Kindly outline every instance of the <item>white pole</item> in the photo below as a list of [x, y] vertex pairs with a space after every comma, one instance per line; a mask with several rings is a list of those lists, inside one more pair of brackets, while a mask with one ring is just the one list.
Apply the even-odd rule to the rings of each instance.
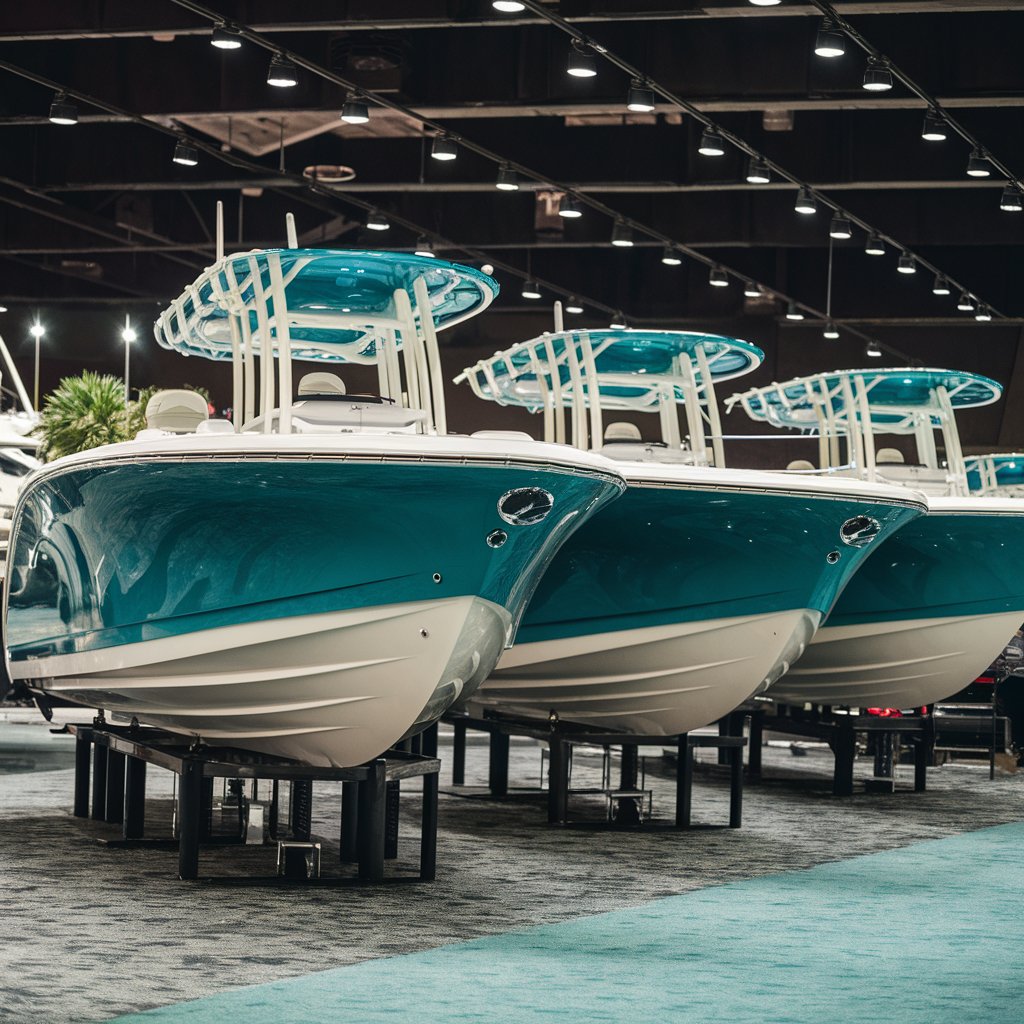
[[298, 244], [296, 226], [294, 216], [290, 211], [286, 215], [286, 228], [287, 246], [291, 249], [298, 249]]
[[126, 313], [125, 322], [125, 326], [122, 335], [124, 341], [125, 355], [124, 380], [124, 400], [125, 408], [128, 407], [130, 399], [130, 349], [131, 331], [129, 315]]
[[216, 258], [219, 263], [224, 257], [224, 215], [223, 202], [218, 200], [216, 204]]
[[433, 404], [434, 422], [437, 433], [443, 435], [447, 434], [446, 409], [439, 349], [426, 282], [422, 275], [416, 278], [413, 288], [429, 369]]
[[553, 307], [554, 317], [554, 327], [555, 333], [560, 333], [564, 331], [564, 327], [563, 306], [561, 300], [556, 300]]

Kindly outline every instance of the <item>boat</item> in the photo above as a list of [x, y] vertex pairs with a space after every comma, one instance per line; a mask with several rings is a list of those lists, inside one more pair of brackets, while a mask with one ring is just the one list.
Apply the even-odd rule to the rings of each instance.
[[1001, 452], [965, 457], [965, 470], [969, 489], [972, 494], [1024, 498], [1024, 454], [1015, 452]]
[[[924, 500], [903, 488], [850, 480], [820, 480], [726, 468], [714, 385], [757, 368], [764, 355], [755, 345], [722, 336], [682, 330], [560, 330], [519, 344], [467, 368], [461, 376], [481, 399], [523, 407], [543, 415], [546, 440], [566, 439], [614, 459], [628, 482], [628, 493], [582, 527], [555, 557], [527, 608], [516, 641], [472, 701], [514, 715], [551, 717], [636, 735], [677, 735], [713, 722], [756, 693], [767, 690], [798, 659], [835, 600], [874, 546], [924, 511]], [[658, 424], [643, 437], [635, 420]], [[681, 436], [680, 409], [685, 417], [687, 437]], [[632, 418], [609, 423], [609, 416]]]
[[[498, 291], [496, 281], [474, 268], [402, 253], [291, 247], [221, 256], [160, 315], [154, 331], [163, 348], [230, 364], [234, 413], [241, 426], [208, 417], [205, 399], [189, 391], [158, 392], [147, 405], [147, 427], [133, 440], [59, 458], [30, 479], [15, 508], [4, 614], [7, 663], [13, 684], [45, 702], [67, 701], [104, 710], [114, 721], [156, 726], [211, 747], [230, 746], [314, 765], [345, 767], [363, 763], [435, 721], [457, 699], [472, 694], [511, 641], [536, 582], [562, 543], [625, 486], [615, 466], [598, 456], [495, 432], [460, 437], [447, 432], [437, 332], [483, 312]], [[376, 368], [376, 394], [352, 394], [330, 368], [345, 364]], [[292, 368], [301, 360], [313, 365], [295, 386]]]
[[[823, 373], [748, 391], [728, 399], [729, 409], [739, 407], [755, 420], [806, 434], [818, 450], [818, 467], [808, 462], [803, 476], [852, 476], [910, 486], [927, 494], [928, 514], [908, 524], [876, 551], [850, 583], [799, 662], [776, 685], [772, 695], [785, 702], [907, 709], [923, 707], [959, 691], [994, 661], [1024, 618], [1024, 582], [1017, 568], [1024, 555], [1024, 506], [1016, 499], [971, 495], [956, 423], [956, 410], [988, 405], [1002, 396], [999, 383], [973, 373], [917, 367]], [[936, 442], [937, 431], [945, 457], [940, 459]]]

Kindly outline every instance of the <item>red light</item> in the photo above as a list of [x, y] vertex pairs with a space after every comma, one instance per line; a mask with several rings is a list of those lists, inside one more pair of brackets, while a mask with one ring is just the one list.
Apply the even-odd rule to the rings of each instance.
[[901, 710], [894, 708], [866, 708], [866, 714], [884, 718], [899, 718], [903, 717]]
[[987, 676], [978, 676], [974, 682], [975, 684], [992, 685], [994, 684], [994, 678]]

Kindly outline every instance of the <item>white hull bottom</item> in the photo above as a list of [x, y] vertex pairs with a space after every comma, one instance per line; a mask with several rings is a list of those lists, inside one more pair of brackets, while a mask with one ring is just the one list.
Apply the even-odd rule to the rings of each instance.
[[413, 602], [235, 625], [83, 653], [13, 663], [14, 676], [47, 693], [111, 712], [115, 721], [131, 719], [199, 739], [208, 744], [234, 746], [322, 766], [352, 767], [378, 756], [416, 726], [425, 726], [481, 681], [500, 657], [510, 621], [506, 610], [480, 598], [460, 597], [428, 602]]
[[821, 628], [799, 663], [772, 687], [770, 696], [784, 702], [903, 708], [918, 707], [948, 698], [969, 684], [993, 662], [1021, 624], [1021, 611], [1000, 614], [922, 619]]
[[671, 736], [704, 726], [723, 716], [778, 676], [798, 657], [814, 632], [820, 617], [817, 611], [798, 609], [778, 613], [623, 630], [581, 637], [517, 644], [504, 654], [497, 670], [477, 693], [471, 702], [518, 715], [548, 717], [553, 711], [560, 719], [633, 735]]

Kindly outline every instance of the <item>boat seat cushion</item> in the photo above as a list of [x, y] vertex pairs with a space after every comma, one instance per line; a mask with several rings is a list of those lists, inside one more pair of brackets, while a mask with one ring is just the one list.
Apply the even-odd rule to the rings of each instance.
[[145, 412], [147, 428], [178, 433], [190, 433], [195, 431], [200, 423], [208, 419], [209, 415], [207, 399], [195, 391], [184, 389], [158, 391], [148, 401]]

